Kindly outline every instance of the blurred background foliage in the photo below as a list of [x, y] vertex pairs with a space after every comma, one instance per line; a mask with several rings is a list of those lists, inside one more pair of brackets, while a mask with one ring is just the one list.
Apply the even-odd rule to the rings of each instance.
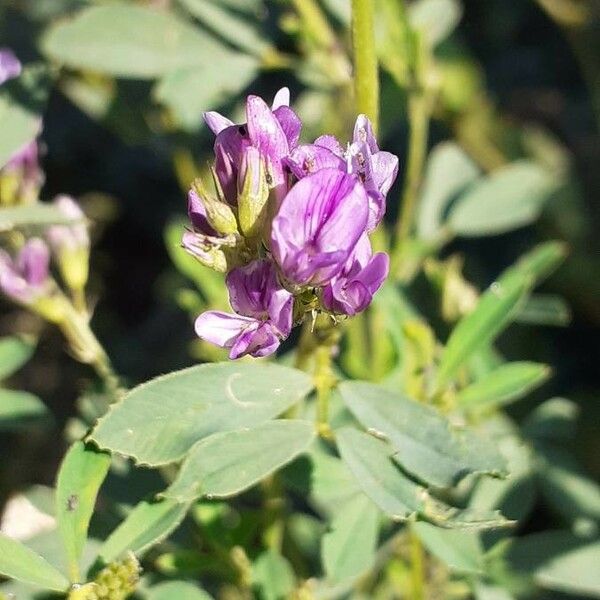
[[[397, 0], [376, 0], [381, 90], [380, 146], [400, 156], [400, 176], [388, 199], [388, 224], [397, 222], [402, 184], [413, 179], [417, 232], [395, 255], [395, 278], [405, 285], [410, 305], [426, 316], [441, 338], [498, 274], [537, 242], [556, 238], [567, 242], [568, 259], [540, 288], [497, 343], [501, 354], [509, 360], [524, 359], [552, 365], [552, 377], [525, 401], [508, 408], [518, 420], [547, 397], [569, 397], [581, 415], [570, 444], [583, 465], [596, 479], [600, 474], [600, 417], [598, 368], [600, 313], [600, 204], [600, 6], [593, 0], [420, 0], [409, 4], [408, 15]], [[91, 291], [97, 302], [93, 324], [119, 372], [130, 385], [199, 360], [221, 359], [224, 355], [195, 340], [190, 319], [205, 307], [227, 304], [220, 278], [191, 261], [178, 249], [188, 184], [206, 168], [213, 141], [200, 116], [205, 109], [241, 117], [246, 92], [269, 98], [284, 84], [292, 90], [292, 104], [303, 120], [305, 141], [327, 131], [347, 139], [355, 116], [350, 55], [349, 0], [161, 0], [119, 3], [108, 0], [0, 0], [0, 45], [12, 48], [28, 69], [20, 87], [36, 89], [27, 109], [43, 116], [44, 199], [64, 192], [79, 198], [95, 225]], [[15, 491], [36, 483], [51, 484], [65, 444], [60, 433], [76, 413], [75, 401], [89, 389], [88, 369], [65, 356], [60, 335], [26, 313], [2, 303], [0, 314], [0, 336], [25, 331], [40, 340], [35, 348], [23, 341], [23, 368], [0, 370], [11, 386], [42, 397], [53, 415], [24, 430], [1, 432], [0, 503]], [[368, 322], [371, 338], [389, 342], [365, 348], [365, 356], [343, 354], [343, 367], [355, 377], [394, 380], [386, 365], [396, 343], [387, 305]], [[522, 530], [535, 533], [554, 524], [551, 508], [539, 498]], [[0, 156], [11, 152], [12, 127], [20, 116], [12, 114], [0, 123]], [[427, 331], [402, 334], [425, 353]], [[409, 148], [409, 122], [427, 145]], [[378, 306], [398, 301], [382, 291]], [[30, 417], [43, 411], [31, 396]], [[412, 307], [392, 305], [398, 318]], [[510, 204], [503, 203], [500, 192], [510, 189]], [[423, 186], [419, 185], [420, 165], [425, 172]]]

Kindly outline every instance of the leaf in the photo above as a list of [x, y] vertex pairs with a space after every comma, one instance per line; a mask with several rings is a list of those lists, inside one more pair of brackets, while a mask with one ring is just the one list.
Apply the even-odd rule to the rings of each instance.
[[233, 45], [259, 57], [270, 47], [258, 28], [259, 23], [255, 20], [248, 19], [248, 15], [237, 16], [211, 0], [180, 0], [181, 4], [195, 17], [210, 29]]
[[189, 582], [179, 581], [171, 581], [151, 587], [148, 592], [147, 600], [212, 600], [212, 597], [205, 591], [199, 588], [195, 585]]
[[504, 460], [497, 451], [494, 444], [479, 437], [469, 430], [454, 428], [447, 419], [431, 407], [410, 400], [400, 394], [377, 385], [364, 382], [344, 382], [339, 386], [342, 398], [350, 410], [366, 429], [375, 432], [378, 437], [385, 437], [394, 449], [393, 459], [414, 476], [437, 487], [449, 487], [457, 484], [461, 479], [470, 474], [485, 473], [497, 476], [505, 474], [506, 466]]
[[500, 169], [470, 189], [458, 199], [450, 211], [448, 225], [457, 235], [471, 237], [500, 234], [533, 223], [539, 216], [544, 205], [556, 190], [558, 183], [555, 176], [531, 161], [518, 161]]
[[228, 51], [220, 53], [199, 65], [170, 71], [161, 79], [154, 91], [154, 98], [170, 109], [179, 123], [185, 128], [192, 131], [200, 128], [203, 124], [202, 113], [224, 104], [241, 93], [258, 76], [260, 63], [253, 57]]
[[180, 524], [186, 515], [189, 505], [175, 502], [167, 499], [152, 501], [142, 501], [133, 509], [117, 529], [113, 531], [100, 548], [98, 555], [106, 563], [110, 563], [129, 550], [137, 556], [140, 556], [147, 550], [167, 538]]
[[262, 553], [253, 565], [252, 572], [253, 585], [259, 590], [259, 597], [262, 600], [282, 600], [289, 597], [295, 586], [295, 576], [292, 568], [288, 561], [280, 554], [274, 550], [270, 549]]
[[504, 364], [460, 391], [456, 399], [457, 405], [465, 409], [478, 411], [495, 409], [505, 405], [512, 401], [520, 399], [545, 382], [551, 374], [551, 369], [543, 364], [523, 361]]
[[507, 270], [499, 280], [491, 285], [489, 289], [481, 296], [474, 310], [460, 320], [451, 333], [443, 353], [434, 383], [434, 387], [437, 391], [452, 378], [458, 370], [475, 352], [491, 343], [511, 321], [518, 310], [521, 302], [530, 288], [531, 280], [522, 273]]
[[537, 294], [527, 298], [520, 308], [519, 312], [515, 316], [515, 321], [523, 324], [562, 327], [567, 326], [571, 322], [572, 316], [570, 307], [566, 300], [561, 296], [548, 294]]
[[18, 428], [30, 424], [34, 421], [48, 417], [49, 415], [47, 408], [39, 398], [27, 392], [0, 389], [0, 431], [8, 429]]
[[77, 13], [72, 19], [52, 25], [46, 32], [41, 43], [43, 52], [52, 59], [71, 68], [88, 70], [120, 77], [151, 79], [178, 69], [200, 66], [207, 61], [218, 61], [220, 54], [227, 51], [213, 38], [181, 20], [172, 12], [137, 5], [117, 3], [100, 6], [92, 6]]
[[59, 592], [63, 592], [69, 587], [69, 582], [65, 576], [40, 556], [19, 542], [0, 534], [0, 574], [13, 579], [45, 589]]
[[520, 274], [525, 277], [530, 277], [535, 285], [539, 284], [557, 269], [565, 259], [568, 253], [567, 247], [565, 243], [556, 241], [550, 241], [538, 245], [519, 259], [515, 265], [508, 270], [509, 273]]
[[132, 457], [139, 463], [155, 466], [179, 460], [200, 440], [212, 434], [258, 425], [277, 416], [302, 399], [312, 388], [311, 377], [297, 370], [273, 364], [239, 363], [218, 363], [201, 365], [160, 377], [133, 389], [122, 401], [113, 405], [107, 415], [100, 420], [91, 437], [100, 447]]
[[221, 498], [235, 495], [254, 485], [304, 452], [314, 439], [315, 429], [312, 422], [295, 420], [275, 420], [247, 429], [215, 434], [197, 443], [188, 454], [176, 479], [164, 493], [165, 497], [179, 501], [190, 501], [203, 496], [210, 498]]
[[576, 428], [576, 421], [579, 415], [579, 408], [577, 404], [567, 399], [561, 398], [552, 398], [538, 406], [526, 419], [523, 424], [522, 430], [524, 435], [535, 440], [540, 440], [560, 442], [570, 439], [574, 436]]
[[111, 462], [110, 454], [99, 452], [81, 442], [76, 442], [70, 449], [63, 460], [57, 479], [56, 492], [56, 512], [59, 533], [66, 553], [71, 581], [76, 584], [80, 578], [80, 561], [87, 537], [89, 524], [94, 510], [98, 492], [108, 472]]
[[41, 116], [46, 103], [49, 86], [49, 79], [46, 67], [40, 64], [32, 64], [26, 66], [19, 77], [3, 84], [0, 90], [0, 130], [2, 134], [0, 138], [0, 168], [4, 166], [12, 156], [30, 142], [39, 134], [41, 127]]
[[450, 142], [443, 142], [433, 149], [428, 160], [419, 205], [419, 210], [417, 228], [419, 237], [425, 239], [431, 239], [437, 234], [442, 225], [442, 216], [449, 203], [470, 184], [478, 178], [480, 171], [475, 164], [457, 144]]
[[409, 15], [412, 26], [418, 30], [423, 31], [430, 44], [434, 46], [443, 41], [449, 36], [459, 23], [462, 16], [462, 8], [460, 3], [455, 0], [419, 0], [409, 5]]
[[442, 529], [428, 523], [420, 522], [412, 525], [416, 534], [430, 552], [455, 572], [466, 573], [482, 574], [484, 566], [484, 558], [483, 549], [478, 532]]
[[335, 515], [330, 525], [330, 530], [322, 537], [322, 560], [324, 569], [327, 576], [333, 583], [355, 578], [371, 569], [374, 563], [379, 531], [379, 510], [367, 496], [360, 494], [340, 507], [339, 511]]
[[391, 460], [392, 449], [384, 442], [351, 427], [347, 427], [336, 431], [336, 441], [340, 455], [356, 479], [365, 494], [382, 510], [393, 520], [402, 521], [415, 517], [424, 507], [423, 500], [425, 490], [404, 476]]
[[68, 218], [54, 205], [38, 203], [34, 204], [0, 208], [0, 232], [9, 231], [15, 228], [32, 226], [43, 227], [54, 224], [68, 224], [74, 221]]
[[32, 340], [16, 337], [5, 337], [0, 339], [0, 380], [12, 375], [16, 371], [30, 359], [35, 349], [35, 345]]

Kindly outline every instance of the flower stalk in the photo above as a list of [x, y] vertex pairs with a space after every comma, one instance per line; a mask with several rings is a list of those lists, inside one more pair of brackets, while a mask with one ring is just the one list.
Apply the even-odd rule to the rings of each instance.
[[352, 37], [354, 68], [354, 77], [357, 112], [365, 114], [371, 119], [375, 133], [378, 129], [379, 119], [379, 90], [378, 63], [376, 51], [374, 23], [375, 6], [373, 0], [352, 0]]

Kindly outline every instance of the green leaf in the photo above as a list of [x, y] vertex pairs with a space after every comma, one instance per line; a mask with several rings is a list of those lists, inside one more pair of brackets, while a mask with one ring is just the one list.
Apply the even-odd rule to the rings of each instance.
[[456, 201], [449, 214], [448, 225], [457, 235], [472, 237], [500, 234], [532, 223], [538, 218], [544, 205], [550, 198], [557, 188], [557, 180], [552, 174], [531, 161], [518, 161], [500, 169], [470, 189]]
[[59, 592], [63, 592], [69, 587], [69, 582], [66, 577], [40, 556], [19, 542], [0, 534], [0, 574], [13, 579], [45, 589]]
[[220, 54], [227, 51], [215, 39], [176, 17], [174, 13], [154, 8], [116, 2], [101, 6], [93, 6], [80, 11], [71, 20], [59, 22], [51, 26], [42, 39], [42, 51], [52, 59], [71, 68], [90, 70], [117, 76], [143, 79], [159, 77], [172, 71], [201, 65], [208, 61], [218, 61]]
[[470, 184], [478, 178], [480, 170], [457, 144], [450, 142], [439, 143], [432, 151], [427, 164], [419, 206], [417, 228], [419, 237], [425, 239], [431, 239], [438, 233], [442, 225], [443, 214], [449, 203]]
[[536, 294], [526, 299], [519, 311], [515, 316], [515, 321], [522, 324], [552, 326], [561, 327], [567, 326], [571, 322], [572, 316], [570, 307], [566, 300], [561, 296], [548, 294]]
[[221, 52], [200, 65], [168, 72], [160, 81], [154, 91], [154, 98], [169, 108], [179, 123], [185, 128], [191, 131], [199, 129], [203, 124], [202, 113], [224, 104], [232, 98], [238, 96], [257, 77], [260, 65], [254, 57], [227, 51]]
[[181, 581], [171, 581], [154, 586], [148, 591], [147, 600], [212, 600], [212, 596], [192, 583]]
[[171, 486], [164, 492], [164, 496], [179, 501], [190, 501], [203, 496], [210, 498], [221, 498], [235, 495], [251, 487], [305, 451], [314, 439], [315, 429], [312, 422], [295, 420], [275, 420], [247, 429], [215, 434], [197, 443], [188, 454], [177, 477]]
[[49, 413], [46, 407], [40, 399], [28, 392], [0, 389], [0, 431], [8, 429], [20, 428], [23, 426], [30, 424], [34, 421], [48, 417]]
[[212, 434], [258, 425], [277, 416], [306, 396], [312, 387], [311, 377], [297, 370], [272, 364], [240, 363], [227, 363], [201, 365], [160, 377], [135, 388], [120, 402], [112, 406], [108, 414], [100, 420], [91, 437], [100, 447], [132, 457], [139, 463], [155, 466], [177, 461], [183, 457], [195, 443]]
[[574, 436], [576, 428], [576, 421], [579, 415], [579, 408], [576, 403], [564, 398], [553, 398], [538, 406], [527, 418], [523, 424], [523, 434], [528, 437], [538, 441], [543, 440], [548, 441], [563, 442], [570, 439]]
[[529, 290], [531, 283], [531, 279], [520, 273], [509, 270], [481, 296], [474, 310], [460, 320], [450, 335], [442, 355], [438, 371], [435, 378], [434, 387], [437, 391], [452, 378], [458, 370], [475, 352], [491, 343], [511, 321], [518, 310], [521, 302]]
[[521, 398], [545, 382], [551, 374], [551, 370], [548, 366], [537, 363], [523, 361], [504, 364], [465, 388], [459, 393], [456, 399], [458, 405], [464, 409], [477, 411], [494, 409]]
[[19, 77], [3, 84], [0, 90], [0, 130], [2, 134], [0, 138], [0, 168], [4, 166], [14, 154], [35, 138], [39, 134], [41, 127], [41, 116], [46, 102], [49, 85], [49, 80], [46, 67], [39, 64], [33, 64], [25, 67]]
[[98, 555], [106, 563], [110, 563], [129, 550], [139, 557], [147, 550], [167, 538], [180, 524], [186, 515], [189, 505], [176, 502], [166, 499], [153, 501], [142, 501], [133, 509], [117, 529], [113, 531], [100, 548]]
[[248, 15], [237, 16], [211, 0], [180, 0], [181, 4], [186, 7], [189, 12], [215, 33], [235, 46], [257, 56], [261, 56], [269, 46], [265, 38], [258, 29], [259, 22], [249, 19]]
[[253, 565], [252, 576], [254, 586], [258, 589], [259, 593], [258, 597], [262, 600], [282, 600], [289, 597], [295, 586], [295, 576], [292, 568], [288, 561], [276, 551], [271, 549], [266, 551], [261, 554]]
[[538, 245], [521, 257], [514, 266], [510, 268], [507, 272], [531, 278], [535, 285], [539, 284], [557, 269], [565, 259], [568, 253], [567, 247], [565, 243], [556, 241], [551, 241]]
[[9, 231], [15, 228], [32, 226], [43, 227], [54, 224], [68, 224], [74, 221], [68, 218], [55, 206], [48, 204], [34, 204], [0, 208], [0, 232]]
[[377, 436], [387, 438], [394, 450], [394, 460], [415, 477], [439, 487], [449, 487], [457, 484], [461, 479], [470, 474], [485, 473], [497, 476], [505, 474], [506, 466], [504, 460], [497, 451], [494, 444], [479, 437], [469, 430], [454, 428], [446, 418], [431, 407], [410, 400], [400, 394], [377, 385], [363, 382], [344, 382], [339, 386], [343, 400], [351, 411], [366, 429], [375, 432]]
[[76, 442], [67, 453], [61, 465], [57, 480], [56, 491], [56, 514], [58, 522], [58, 528], [66, 553], [71, 581], [76, 584], [80, 579], [80, 561], [87, 537], [88, 528], [94, 509], [98, 492], [108, 472], [111, 461], [110, 454], [99, 452], [81, 442]]
[[481, 574], [484, 566], [484, 558], [483, 549], [478, 532], [442, 529], [428, 523], [420, 522], [413, 525], [416, 534], [430, 552], [455, 572]]
[[434, 46], [443, 41], [449, 36], [459, 23], [462, 15], [462, 5], [456, 0], [419, 0], [409, 5], [409, 14], [411, 25], [416, 29], [423, 32], [431, 45]]
[[322, 558], [323, 566], [328, 578], [333, 582], [339, 582], [349, 579], [353, 579], [370, 570], [374, 563], [379, 531], [379, 510], [367, 496], [360, 494], [340, 507], [330, 525], [330, 530], [322, 537]]
[[16, 371], [30, 359], [35, 348], [35, 344], [30, 340], [17, 337], [0, 338], [0, 379], [3, 379], [11, 375]]

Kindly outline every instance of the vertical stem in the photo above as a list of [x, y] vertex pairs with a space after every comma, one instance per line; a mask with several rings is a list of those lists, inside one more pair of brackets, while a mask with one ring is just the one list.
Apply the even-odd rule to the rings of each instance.
[[420, 540], [417, 536], [412, 528], [410, 528], [410, 545], [411, 567], [412, 590], [412, 594], [411, 598], [414, 600], [424, 600], [425, 596], [425, 577], [424, 554], [423, 548]]
[[422, 90], [416, 90], [411, 93], [408, 103], [408, 113], [410, 125], [410, 133], [407, 169], [402, 196], [400, 212], [397, 224], [397, 248], [401, 247], [411, 234], [418, 193], [426, 155], [430, 115], [430, 100], [427, 93]]
[[378, 129], [379, 119], [379, 88], [378, 65], [375, 42], [374, 21], [374, 0], [352, 0], [352, 33], [355, 91], [357, 111], [366, 114], [371, 120], [376, 133]]

